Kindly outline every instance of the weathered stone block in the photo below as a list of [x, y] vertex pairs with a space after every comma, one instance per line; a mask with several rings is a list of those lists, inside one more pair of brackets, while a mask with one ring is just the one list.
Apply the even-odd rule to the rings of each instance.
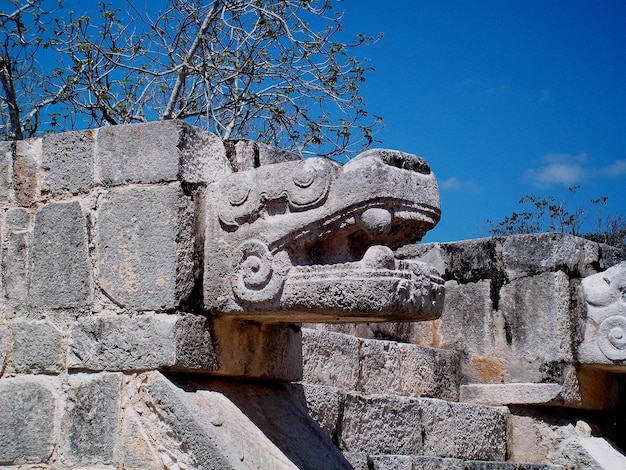
[[0, 325], [0, 378], [3, 376], [8, 348], [9, 342], [9, 334], [6, 325]]
[[55, 416], [57, 405], [57, 398], [50, 380], [37, 377], [22, 377], [0, 379], [0, 465], [12, 465], [32, 463], [45, 463], [52, 454], [55, 444]]
[[421, 454], [423, 449], [422, 442], [422, 409], [420, 405], [420, 399], [396, 396], [366, 395], [355, 393], [349, 393], [346, 399], [339, 443], [341, 449], [350, 452], [364, 452], [368, 454]]
[[302, 353], [303, 357], [303, 378], [307, 382], [334, 386], [348, 390], [357, 390], [359, 375], [359, 340], [352, 336], [320, 330], [303, 329]]
[[121, 409], [123, 414], [119, 428], [119, 436], [115, 459], [117, 463], [117, 468], [130, 469], [146, 469], [163, 467], [165, 462], [162, 462], [154, 448], [149, 442], [150, 440], [155, 441], [153, 434], [151, 439], [147, 437], [150, 431], [143, 428], [140, 423], [136, 413], [131, 407]]
[[180, 180], [192, 183], [208, 183], [231, 171], [222, 141], [215, 135], [176, 120], [168, 120], [142, 124], [122, 125], [100, 128], [97, 135], [97, 170], [100, 181], [106, 185], [117, 185], [125, 182], [156, 183]]
[[510, 280], [522, 277], [551, 271], [562, 270], [572, 273], [578, 273], [580, 264], [583, 259], [584, 242], [582, 238], [560, 233], [543, 233], [539, 234], [529, 234], [509, 236], [504, 239], [502, 249], [502, 256], [505, 269]]
[[368, 458], [367, 454], [360, 452], [345, 452], [343, 453], [348, 463], [352, 466], [353, 470], [369, 470], [368, 462]]
[[307, 407], [311, 416], [320, 426], [325, 433], [336, 443], [338, 442], [339, 425], [345, 399], [345, 392], [337, 388], [325, 385], [311, 384], [303, 384], [303, 390]]
[[563, 401], [561, 394], [563, 390], [562, 385], [551, 383], [510, 383], [508, 384], [473, 384], [461, 386], [461, 401], [465, 402], [495, 406], [516, 404], [521, 405], [538, 405], [559, 404]]
[[399, 393], [402, 388], [402, 368], [400, 362], [400, 354], [397, 343], [388, 341], [364, 340], [360, 340], [361, 350], [359, 357], [360, 365], [360, 376], [359, 387], [352, 389], [370, 393]]
[[98, 177], [104, 185], [114, 185], [126, 182], [154, 183], [176, 180], [179, 172], [180, 151], [178, 147], [180, 142], [179, 127], [179, 122], [169, 120], [136, 125], [128, 124], [106, 127], [98, 129], [97, 140], [97, 149]]
[[570, 303], [569, 278], [565, 273], [558, 271], [544, 273], [534, 276], [517, 279], [501, 289], [500, 309], [505, 321], [504, 328], [505, 339], [515, 357], [529, 363], [527, 368], [519, 361], [519, 371], [512, 368], [507, 372], [511, 380], [537, 382], [549, 377], [533, 376], [533, 371], [537, 371], [544, 364], [564, 362], [570, 363], [574, 360], [571, 341], [573, 325], [570, 319]]
[[113, 464], [116, 444], [121, 381], [119, 374], [80, 374], [68, 376], [69, 387], [67, 391], [66, 410], [61, 422], [61, 433], [62, 439], [59, 459], [62, 465], [69, 466], [104, 464]]
[[[252, 384], [244, 382], [221, 381], [211, 380], [201, 381], [185, 380], [184, 390], [158, 373], [149, 373], [142, 382], [143, 402], [148, 404], [148, 410], [156, 416], [161, 425], [167, 425], [169, 433], [177, 436], [180, 447], [193, 457], [198, 468], [269, 468], [292, 469], [301, 468], [346, 469], [350, 466], [338, 450], [308, 416], [306, 410], [297, 398], [293, 396], [290, 386]], [[140, 419], [150, 418], [146, 412]]]
[[506, 439], [508, 411], [504, 408], [500, 408], [449, 402], [433, 399], [419, 399], [420, 403], [423, 440], [423, 454], [433, 456], [466, 459], [503, 461], [506, 457]]
[[43, 138], [42, 149], [42, 160], [41, 167], [43, 171], [43, 178], [41, 191], [56, 194], [64, 192], [75, 192], [87, 190], [93, 185], [95, 135], [96, 131], [86, 130], [53, 134]]
[[[459, 385], [460, 355], [459, 351], [429, 348], [408, 344], [398, 343], [398, 349], [400, 360], [400, 368], [399, 372], [401, 387], [399, 391], [401, 395], [436, 398], [453, 401], [457, 401], [459, 397]], [[381, 393], [386, 390], [382, 388], [377, 392]], [[377, 373], [372, 370], [372, 374]]]
[[302, 336], [300, 328], [294, 325], [250, 322], [220, 317], [216, 317], [211, 320], [211, 333], [214, 338], [218, 365], [214, 373], [223, 376], [236, 376], [278, 381], [302, 381]]
[[230, 173], [232, 170], [230, 163], [226, 155], [226, 151], [222, 140], [214, 134], [190, 125], [184, 123], [180, 123], [181, 144], [179, 144], [180, 152], [180, 170], [179, 179], [189, 183], [211, 183]]
[[215, 370], [217, 366], [212, 339], [206, 325], [207, 319], [203, 316], [163, 314], [148, 314], [132, 316], [123, 315], [81, 318], [75, 323], [70, 331], [68, 368], [99, 371], [104, 370], [126, 371], [133, 370], [144, 370], [180, 366], [185, 369]]
[[15, 151], [13, 165], [13, 171], [15, 198], [18, 204], [23, 205], [29, 205], [36, 201], [40, 195], [39, 166], [41, 160], [42, 138], [34, 138], [15, 142]]
[[36, 374], [47, 373], [60, 373], [65, 370], [66, 347], [62, 332], [55, 325], [48, 321], [34, 320], [36, 321], [14, 321], [11, 326], [12, 346], [12, 352], [15, 370], [19, 373], [32, 373]]
[[3, 205], [13, 201], [14, 196], [13, 183], [13, 154], [14, 142], [2, 141], [0, 144], [0, 204]]
[[49, 203], [35, 214], [34, 227], [30, 252], [29, 293], [30, 305], [53, 308], [64, 308], [82, 306], [88, 304], [91, 288], [91, 268], [88, 257], [88, 248], [86, 228], [86, 218], [77, 201]]
[[463, 470], [463, 461], [459, 459], [447, 458], [441, 458], [426, 456], [413, 456], [414, 470]]
[[371, 470], [413, 470], [413, 462], [411, 456], [405, 455], [373, 455], [368, 457], [369, 465]]
[[194, 285], [193, 273], [194, 229], [192, 217], [192, 202], [186, 197], [178, 184], [163, 186], [113, 188], [99, 200], [96, 250], [98, 258], [99, 283], [105, 293], [119, 305], [144, 310], [167, 309], [175, 308], [187, 299]]
[[4, 245], [2, 248], [3, 259], [2, 267], [4, 279], [4, 286], [9, 303], [15, 306], [22, 306], [27, 303], [28, 291], [27, 271], [28, 261], [28, 233], [23, 231], [19, 232], [15, 232], [11, 230], [7, 230]]
[[29, 229], [30, 219], [30, 213], [27, 209], [19, 207], [15, 207], [10, 209], [7, 211], [5, 221], [7, 229], [13, 231], [24, 231]]

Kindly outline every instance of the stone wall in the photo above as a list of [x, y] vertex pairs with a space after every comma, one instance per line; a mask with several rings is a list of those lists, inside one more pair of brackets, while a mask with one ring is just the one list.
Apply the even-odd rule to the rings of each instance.
[[[115, 126], [0, 144], [0, 466], [10, 468], [384, 468], [549, 469], [553, 463], [591, 462], [572, 435], [548, 423], [563, 415], [571, 422], [575, 412], [612, 416], [623, 408], [621, 366], [594, 349], [580, 287], [581, 279], [615, 265], [624, 253], [579, 238], [552, 234], [485, 239], [446, 244], [409, 245], [392, 252], [404, 242], [418, 238], [438, 220], [438, 195], [429, 193], [425, 206], [410, 185], [436, 187], [434, 176], [420, 157], [390, 151], [370, 152], [345, 171], [329, 164], [301, 165], [289, 153], [251, 142], [225, 143], [213, 135], [175, 120], [148, 124]], [[229, 188], [226, 176], [271, 164], [281, 164], [281, 171], [263, 170], [268, 180], [277, 175], [305, 190], [323, 168], [322, 196], [299, 206], [273, 187], [271, 201], [259, 191], [260, 206], [233, 221], [245, 228], [232, 240], [260, 239], [258, 225], [281, 240], [289, 257], [312, 264], [290, 266], [288, 306], [280, 296], [261, 302], [233, 293], [228, 252], [238, 252], [228, 241], [236, 229], [216, 217], [208, 224], [207, 197], [218, 214], [222, 186]], [[357, 318], [431, 319], [423, 322], [344, 324], [303, 330], [284, 318], [342, 322]], [[370, 180], [372, 174], [381, 175], [381, 204], [370, 191], [351, 191], [352, 181]], [[529, 430], [559, 451], [526, 452]], [[235, 185], [229, 204], [237, 208], [243, 193]], [[442, 280], [430, 267], [436, 268], [445, 280], [446, 302], [441, 314]], [[316, 286], [305, 302], [296, 292], [308, 285]], [[290, 228], [273, 222], [280, 216], [289, 217]], [[583, 423], [570, 428], [591, 435]], [[226, 302], [210, 289], [219, 285]], [[307, 218], [290, 217], [292, 212], [307, 212]], [[536, 417], [537, 409], [558, 411]], [[254, 274], [258, 266], [242, 259]], [[396, 214], [390, 201], [401, 200]]]
[[43, 464], [63, 468], [103, 465], [115, 468], [196, 468], [183, 451], [174, 451], [182, 444], [160, 441], [168, 432], [143, 390], [155, 370], [201, 371], [221, 375], [272, 378], [277, 380], [298, 379], [301, 375], [299, 330], [285, 326], [213, 321], [199, 310], [201, 296], [203, 224], [198, 205], [207, 184], [231, 170], [222, 141], [213, 135], [175, 120], [137, 126], [123, 125], [0, 144], [0, 234], [1, 238], [0, 295], [0, 465]]

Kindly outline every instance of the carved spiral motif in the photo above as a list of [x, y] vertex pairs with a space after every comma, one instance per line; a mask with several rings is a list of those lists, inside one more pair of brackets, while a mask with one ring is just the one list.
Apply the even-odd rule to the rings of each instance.
[[616, 315], [606, 318], [600, 325], [598, 335], [598, 343], [601, 350], [607, 358], [616, 361], [621, 361], [626, 360], [626, 317], [620, 315]]
[[247, 240], [239, 246], [233, 254], [233, 276], [232, 285], [235, 295], [242, 300], [255, 303], [271, 300], [280, 292], [284, 281], [283, 276], [274, 269], [273, 256], [265, 244], [258, 240]]

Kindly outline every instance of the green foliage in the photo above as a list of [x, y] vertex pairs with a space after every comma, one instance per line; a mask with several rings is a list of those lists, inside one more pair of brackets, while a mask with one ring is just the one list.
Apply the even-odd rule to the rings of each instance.
[[370, 69], [353, 53], [374, 39], [361, 34], [349, 42], [342, 39], [343, 14], [333, 10], [333, 0], [204, 0], [159, 0], [149, 3], [149, 11], [140, 10], [141, 2], [128, 1], [129, 8], [124, 10], [99, 1], [97, 15], [63, 10], [52, 0], [12, 0], [15, 10], [0, 15], [0, 70], [5, 78], [0, 85], [0, 132], [4, 138], [14, 139], [36, 135], [41, 126], [59, 131], [88, 127], [163, 119], [184, 119], [214, 132], [225, 138], [251, 138], [288, 148], [302, 154], [311, 153], [329, 156], [360, 150], [371, 143], [380, 118], [368, 114], [358, 91]]
[[[524, 210], [514, 211], [497, 223], [487, 219], [486, 224], [491, 235], [500, 236], [529, 233], [550, 232], [560, 232], [584, 237], [596, 241], [619, 247], [626, 248], [626, 218], [621, 214], [604, 217], [599, 208], [607, 204], [608, 197], [604, 196], [590, 200], [586, 208], [569, 209], [566, 201], [557, 201], [553, 196], [543, 197], [525, 195], [518, 201]], [[593, 232], [582, 232], [583, 227], [589, 216], [595, 213], [597, 216], [596, 227]], [[568, 189], [570, 194], [576, 193], [580, 186], [573, 186]]]

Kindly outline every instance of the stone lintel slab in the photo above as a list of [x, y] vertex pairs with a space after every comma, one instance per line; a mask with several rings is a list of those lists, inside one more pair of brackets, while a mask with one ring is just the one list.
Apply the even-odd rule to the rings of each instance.
[[68, 369], [73, 370], [98, 371], [133, 371], [165, 369], [234, 377], [243, 377], [281, 381], [296, 381], [302, 379], [301, 334], [298, 327], [234, 321], [191, 314], [161, 314], [148, 313], [139, 315], [113, 314], [81, 318], [70, 328], [69, 337]]
[[563, 401], [561, 394], [563, 390], [563, 386], [559, 384], [547, 383], [509, 383], [505, 384], [475, 384], [461, 385], [460, 390], [460, 401], [464, 402], [494, 406], [505, 405], [552, 405], [561, 404]]

